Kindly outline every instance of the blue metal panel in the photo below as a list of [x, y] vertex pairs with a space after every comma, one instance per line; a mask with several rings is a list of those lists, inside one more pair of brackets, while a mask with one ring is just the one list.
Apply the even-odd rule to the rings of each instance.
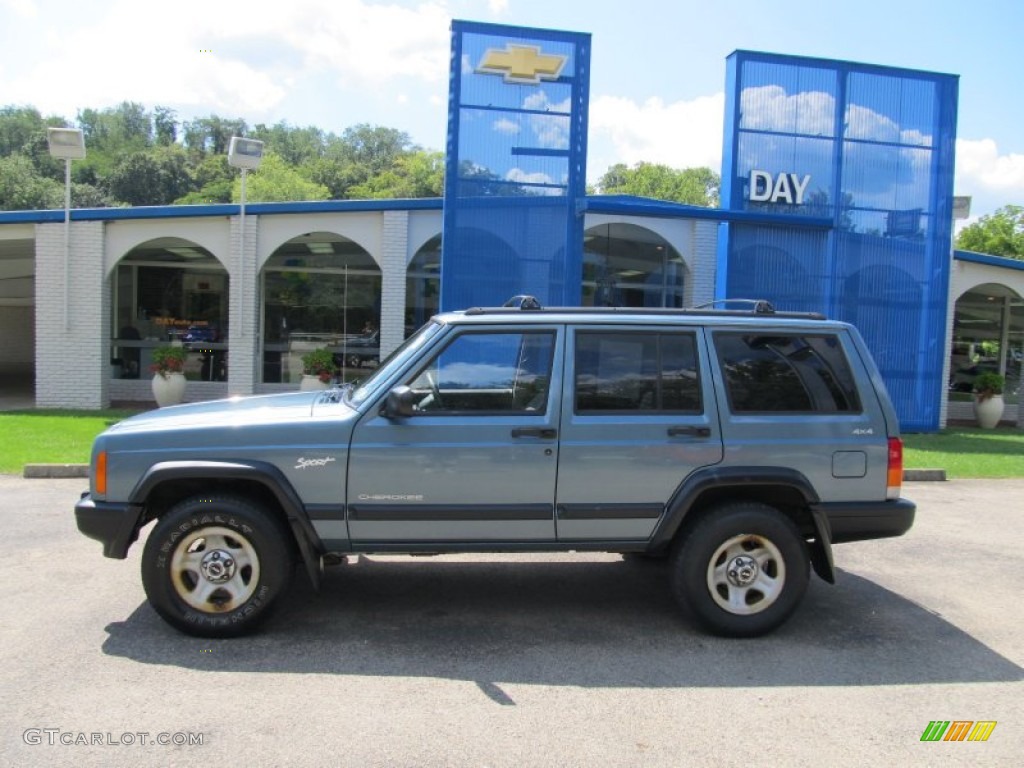
[[500, 304], [514, 294], [531, 293], [547, 304], [579, 304], [582, 266], [582, 216], [576, 204], [584, 195], [590, 36], [585, 34], [453, 21], [440, 304], [442, 310]]
[[723, 200], [735, 211], [830, 217], [833, 230], [824, 238], [811, 232], [732, 223], [720, 243], [718, 297], [752, 296], [774, 300], [783, 308], [821, 311], [858, 325], [877, 359], [905, 429], [915, 431], [937, 430], [941, 395], [952, 223], [952, 177], [958, 79], [954, 76], [834, 61], [739, 51], [729, 57], [726, 137], [723, 170]]

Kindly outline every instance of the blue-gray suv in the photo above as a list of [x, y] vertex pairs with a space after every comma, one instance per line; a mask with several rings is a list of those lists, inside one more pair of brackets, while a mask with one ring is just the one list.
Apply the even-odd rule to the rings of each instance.
[[777, 312], [762, 301], [745, 310], [694, 310], [542, 308], [536, 300], [521, 297], [510, 306], [439, 314], [355, 386], [164, 408], [123, 421], [100, 435], [93, 446], [90, 489], [75, 506], [81, 532], [102, 542], [107, 557], [123, 558], [144, 527], [151, 523], [142, 558], [142, 582], [151, 605], [170, 625], [190, 634], [220, 638], [250, 631], [284, 600], [296, 563], [318, 585], [324, 564], [352, 554], [595, 551], [666, 559], [671, 591], [690, 616], [714, 633], [749, 637], [773, 630], [793, 613], [805, 592], [811, 567], [825, 581], [834, 582], [833, 543], [902, 535], [912, 526], [915, 506], [900, 497], [902, 450], [897, 418], [870, 354], [855, 327], [811, 314]]

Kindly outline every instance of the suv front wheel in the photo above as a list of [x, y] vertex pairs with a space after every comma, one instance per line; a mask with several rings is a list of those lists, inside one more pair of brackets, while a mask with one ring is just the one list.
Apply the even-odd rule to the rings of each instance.
[[671, 565], [671, 584], [675, 599], [709, 630], [724, 636], [749, 637], [765, 634], [783, 623], [797, 607], [805, 592], [809, 581], [809, 560], [806, 545], [793, 521], [773, 507], [758, 502], [732, 502], [713, 508], [687, 532], [673, 553]]
[[267, 510], [243, 498], [231, 496], [191, 497], [177, 504], [161, 517], [148, 537], [142, 559], [142, 581], [149, 601], [160, 616], [175, 628], [192, 635], [217, 638], [235, 636], [249, 631], [267, 617], [275, 603], [288, 589], [293, 569], [290, 534], [282, 521]]

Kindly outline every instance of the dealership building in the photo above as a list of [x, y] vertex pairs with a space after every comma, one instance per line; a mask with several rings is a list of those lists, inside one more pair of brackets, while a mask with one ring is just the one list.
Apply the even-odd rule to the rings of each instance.
[[74, 210], [0, 213], [0, 383], [6, 390], [27, 381], [39, 408], [102, 408], [113, 402], [151, 402], [148, 367], [154, 348], [177, 340], [189, 348], [187, 400], [298, 389], [302, 355], [318, 346], [335, 350], [346, 378], [361, 375], [436, 311], [502, 303], [514, 294], [532, 294], [548, 305], [683, 307], [729, 298], [767, 299], [780, 309], [818, 312], [856, 324], [872, 349], [906, 431], [933, 431], [952, 419], [969, 418], [970, 404], [950, 395], [980, 370], [999, 370], [1019, 382], [1024, 341], [1024, 262], [951, 250], [957, 78], [951, 75], [738, 50], [727, 58], [721, 208], [709, 209], [633, 197], [585, 194], [590, 37], [586, 34], [454, 22], [444, 199], [278, 203]]

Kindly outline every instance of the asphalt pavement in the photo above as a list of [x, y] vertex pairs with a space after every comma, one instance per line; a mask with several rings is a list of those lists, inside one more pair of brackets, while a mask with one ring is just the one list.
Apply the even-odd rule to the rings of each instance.
[[[616, 555], [588, 554], [357, 558], [329, 570], [318, 595], [298, 577], [287, 604], [258, 635], [224, 642], [182, 636], [165, 625], [146, 604], [139, 578], [140, 543], [123, 562], [103, 558], [99, 545], [76, 532], [71, 508], [85, 485], [82, 480], [31, 480], [1, 475], [0, 580], [5, 596], [0, 608], [0, 766], [165, 766], [207, 764], [273, 766], [675, 766], [1017, 765], [1024, 750], [1024, 612], [1020, 611], [1021, 556], [1014, 546], [1024, 538], [1024, 481], [959, 481], [905, 484], [905, 495], [919, 503], [917, 523], [904, 538], [836, 546], [837, 585], [814, 579], [798, 614], [773, 635], [755, 640], [729, 640], [704, 635], [677, 609], [669, 594], [664, 564], [627, 561]], [[932, 721], [996, 722], [987, 741], [920, 741]]]

